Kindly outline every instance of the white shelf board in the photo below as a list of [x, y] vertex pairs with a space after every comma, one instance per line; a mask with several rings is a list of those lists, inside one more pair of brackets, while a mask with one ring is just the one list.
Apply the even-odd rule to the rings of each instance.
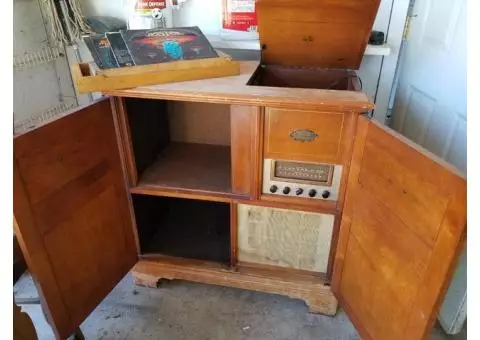
[[[207, 35], [208, 39], [214, 48], [233, 49], [259, 50], [260, 50], [260, 44], [258, 40], [223, 40], [220, 36], [216, 35]], [[379, 46], [375, 45], [367, 45], [365, 55], [370, 55], [385, 56], [389, 55], [391, 51], [391, 47], [387, 45], [383, 45]]]
[[383, 45], [372, 45], [368, 44], [365, 53], [365, 55], [371, 55], [384, 56], [388, 56], [391, 52], [391, 47], [388, 45], [387, 44]]

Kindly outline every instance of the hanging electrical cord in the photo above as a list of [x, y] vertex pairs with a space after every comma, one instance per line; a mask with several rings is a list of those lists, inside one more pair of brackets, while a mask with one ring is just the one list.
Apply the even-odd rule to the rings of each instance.
[[80, 39], [82, 34], [92, 33], [84, 18], [83, 14], [79, 5], [78, 0], [40, 0], [40, 4], [45, 15], [47, 23], [49, 24], [48, 34], [50, 35], [50, 40], [51, 44], [56, 46], [69, 45]]

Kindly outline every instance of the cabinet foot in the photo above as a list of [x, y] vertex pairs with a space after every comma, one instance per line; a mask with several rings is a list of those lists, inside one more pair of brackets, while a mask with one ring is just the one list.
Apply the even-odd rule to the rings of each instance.
[[290, 273], [286, 274], [281, 271], [274, 271], [268, 268], [250, 268], [244, 265], [233, 269], [222, 267], [215, 264], [179, 259], [159, 259], [157, 260], [141, 260], [134, 267], [132, 271], [135, 284], [153, 288], [158, 288], [164, 282], [176, 279], [239, 288], [288, 296], [292, 298], [304, 300], [312, 313], [334, 316], [337, 311], [338, 302], [328, 285], [316, 276], [310, 276], [304, 273], [298, 274]]
[[155, 275], [143, 274], [135, 273], [133, 276], [135, 285], [144, 287], [153, 288], [159, 288], [165, 284], [170, 282], [171, 280], [161, 277]]
[[338, 304], [335, 298], [333, 302], [331, 297], [321, 296], [316, 298], [306, 299], [305, 301], [309, 309], [309, 313], [316, 314], [320, 314], [330, 316], [334, 316], [336, 313]]

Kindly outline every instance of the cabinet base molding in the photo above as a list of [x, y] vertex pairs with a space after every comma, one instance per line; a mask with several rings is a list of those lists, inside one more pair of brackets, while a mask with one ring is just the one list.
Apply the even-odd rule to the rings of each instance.
[[288, 296], [289, 297], [304, 300], [308, 306], [311, 313], [333, 316], [337, 313], [338, 302], [328, 285], [319, 277], [311, 275], [294, 274], [290, 272], [274, 271], [268, 267], [264, 269], [238, 266], [234, 269], [214, 263], [192, 260], [164, 258], [141, 260], [133, 267], [132, 272], [135, 284], [157, 289], [159, 280], [166, 279], [170, 280], [177, 279], [244, 289]]

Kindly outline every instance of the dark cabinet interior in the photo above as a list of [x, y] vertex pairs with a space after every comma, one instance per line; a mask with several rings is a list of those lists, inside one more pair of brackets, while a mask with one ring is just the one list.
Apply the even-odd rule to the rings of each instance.
[[158, 254], [184, 258], [219, 262], [229, 264], [230, 260], [230, 204], [224, 203], [145, 195], [137, 195], [133, 194], [132, 198], [139, 238], [141, 254], [146, 255]]
[[272, 87], [293, 88], [322, 89], [333, 90], [356, 91], [361, 91], [361, 81], [354, 70], [334, 69], [330, 69], [315, 67], [292, 67], [277, 65], [260, 65], [248, 81], [248, 85], [265, 86]]

